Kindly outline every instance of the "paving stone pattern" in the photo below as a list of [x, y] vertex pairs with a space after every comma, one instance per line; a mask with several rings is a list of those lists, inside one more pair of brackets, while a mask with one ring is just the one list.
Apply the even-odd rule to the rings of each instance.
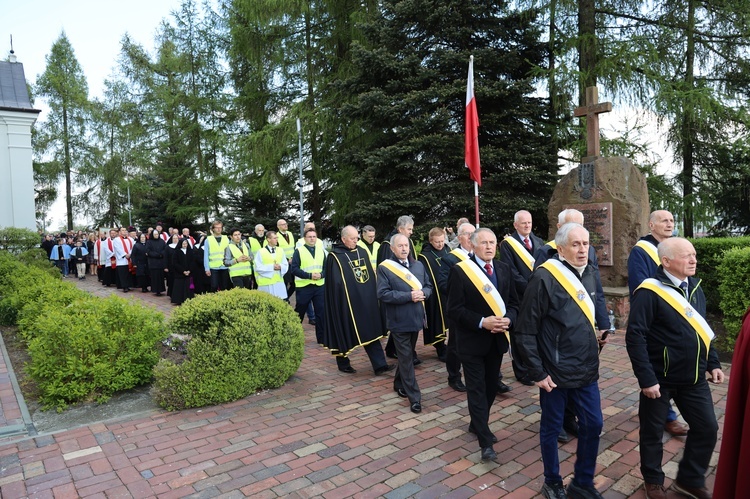
[[[351, 356], [357, 374], [340, 374], [332, 357], [316, 344], [313, 328], [305, 320], [306, 354], [299, 371], [280, 389], [264, 391], [232, 403], [172, 413], [157, 411], [144, 418], [111, 420], [69, 430], [0, 443], [0, 497], [5, 498], [117, 498], [312, 497], [459, 498], [538, 497], [543, 481], [538, 435], [540, 415], [538, 389], [513, 382], [510, 394], [498, 397], [491, 413], [491, 426], [498, 439], [498, 463], [481, 463], [476, 438], [466, 432], [469, 420], [466, 396], [447, 387], [445, 366], [437, 360], [433, 347], [417, 347], [424, 362], [416, 371], [423, 396], [423, 412], [415, 416], [392, 389], [392, 373], [375, 377], [365, 354], [360, 348]], [[600, 383], [604, 421], [595, 484], [606, 498], [644, 497], [639, 469], [637, 408], [638, 390], [624, 347], [624, 332], [619, 330], [601, 355]], [[665, 437], [664, 466], [668, 486], [675, 476], [685, 439]], [[5, 360], [0, 365], [0, 424], [15, 423], [18, 416], [7, 390]], [[560, 446], [561, 470], [566, 482], [571, 478], [577, 440]], [[170, 313], [168, 299], [134, 291], [125, 296]], [[727, 385], [711, 385], [721, 436]], [[99, 296], [120, 292], [102, 287], [91, 277], [77, 284]], [[708, 486], [712, 489], [721, 438], [712, 457]], [[513, 377], [507, 357], [502, 365], [506, 381]], [[680, 497], [670, 490], [668, 497]]]

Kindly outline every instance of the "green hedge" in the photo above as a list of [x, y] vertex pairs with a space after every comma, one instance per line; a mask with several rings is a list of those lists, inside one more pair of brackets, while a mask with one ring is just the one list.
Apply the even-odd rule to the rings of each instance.
[[724, 253], [724, 258], [718, 269], [719, 289], [721, 304], [721, 309], [724, 314], [723, 322], [726, 330], [726, 350], [733, 350], [741, 326], [742, 318], [750, 303], [750, 247], [732, 249]]
[[162, 359], [154, 370], [155, 381], [151, 393], [159, 405], [169, 410], [198, 407], [238, 400], [259, 390], [279, 387], [299, 369], [304, 354], [304, 334], [298, 316], [287, 303], [264, 292], [241, 289], [200, 296], [187, 301], [172, 313], [167, 325], [169, 332], [191, 336], [187, 346], [187, 360], [178, 365]]
[[724, 252], [735, 248], [750, 247], [750, 237], [732, 237], [730, 238], [701, 238], [689, 239], [696, 250], [698, 261], [697, 275], [702, 281], [701, 285], [706, 295], [707, 303], [707, 308], [709, 312], [718, 313], [721, 309], [721, 300], [719, 290], [720, 279], [718, 268], [722, 261]]
[[[18, 325], [31, 359], [25, 369], [38, 385], [41, 401], [44, 406], [62, 408], [71, 403], [90, 400], [103, 401], [115, 392], [135, 387], [151, 380], [153, 368], [160, 356], [159, 342], [164, 336], [163, 314], [115, 297], [105, 299], [97, 298], [60, 279], [59, 269], [51, 273], [40, 257], [32, 251], [17, 258], [5, 251], [0, 251], [0, 321], [7, 325]], [[20, 258], [31, 263], [26, 265]]]
[[28, 349], [31, 359], [26, 371], [37, 383], [41, 393], [40, 399], [45, 407], [56, 407], [60, 409], [71, 403], [83, 401], [106, 401], [112, 394], [149, 382], [152, 377], [152, 371], [160, 356], [157, 346], [163, 337], [163, 317], [161, 313], [114, 296], [102, 299], [91, 297], [75, 301], [64, 307], [50, 308], [27, 324], [25, 333], [29, 336]]
[[4, 250], [13, 253], [20, 253], [40, 246], [41, 242], [41, 236], [35, 231], [23, 228], [7, 227], [0, 229], [0, 250]]
[[22, 332], [25, 336], [25, 323], [33, 320], [47, 309], [66, 306], [73, 301], [90, 296], [85, 292], [80, 290], [71, 283], [63, 282], [57, 269], [50, 270], [24, 264], [17, 258], [4, 251], [0, 251], [0, 323], [4, 325], [19, 325]]

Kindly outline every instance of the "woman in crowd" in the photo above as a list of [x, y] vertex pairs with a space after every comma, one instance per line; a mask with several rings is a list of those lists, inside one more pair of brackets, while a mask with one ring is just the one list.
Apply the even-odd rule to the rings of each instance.
[[184, 238], [178, 241], [175, 251], [173, 251], [169, 273], [173, 277], [173, 281], [171, 289], [171, 303], [175, 305], [180, 305], [187, 299], [193, 297], [189, 288], [191, 271], [189, 263], [191, 250], [190, 245], [190, 239]]
[[147, 262], [150, 274], [151, 292], [156, 294], [156, 296], [161, 296], [164, 291], [164, 272], [168, 265], [166, 252], [167, 248], [166, 243], [162, 240], [158, 231], [152, 230], [149, 238], [146, 243], [146, 250]]
[[172, 297], [172, 294], [174, 285], [173, 258], [179, 246], [181, 239], [178, 234], [173, 234], [170, 238], [166, 249], [167, 263], [166, 269], [167, 275], [167, 295]]
[[98, 233], [91, 232], [88, 235], [86, 244], [88, 252], [87, 258], [87, 262], [89, 270], [89, 275], [93, 276], [97, 276], [97, 263], [95, 259], [94, 250], [95, 243], [98, 237]]
[[131, 251], [131, 264], [135, 267], [137, 286], [141, 288], [143, 294], [148, 292], [148, 262], [146, 242], [148, 241], [145, 233], [141, 233], [138, 238]]
[[202, 294], [206, 292], [210, 289], [210, 285], [205, 274], [204, 265], [204, 249], [205, 235], [201, 235], [195, 244], [193, 250], [190, 255], [190, 267], [192, 279], [194, 287], [194, 294]]

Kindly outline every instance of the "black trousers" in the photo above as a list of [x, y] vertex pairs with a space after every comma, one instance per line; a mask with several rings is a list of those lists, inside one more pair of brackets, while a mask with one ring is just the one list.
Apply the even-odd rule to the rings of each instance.
[[682, 485], [693, 488], [705, 487], [705, 476], [717, 439], [718, 426], [710, 390], [706, 379], [701, 379], [696, 385], [682, 386], [660, 387], [660, 397], [656, 399], [647, 398], [641, 392], [639, 410], [641, 470], [644, 481], [648, 483], [663, 484], [664, 474], [661, 467], [663, 452], [662, 437], [670, 405], [670, 398], [674, 401], [690, 428], [686, 439], [683, 457], [678, 467], [677, 480]]
[[216, 292], [220, 290], [228, 290], [230, 282], [228, 269], [211, 269], [210, 284], [210, 292]]
[[252, 289], [252, 279], [250, 275], [244, 275], [242, 276], [238, 276], [230, 277], [230, 279], [234, 288], [239, 288]]
[[116, 274], [117, 284], [118, 289], [129, 290], [131, 287], [131, 282], [129, 268], [127, 264], [125, 265], [118, 265], [115, 270], [116, 270]]
[[461, 381], [461, 362], [458, 355], [456, 347], [456, 340], [451, 332], [452, 329], [449, 323], [448, 339], [446, 347], [446, 368], [448, 375], [448, 382], [453, 383], [457, 381]]
[[[380, 339], [368, 344], [363, 347], [367, 353], [374, 372], [375, 371], [387, 365], [386, 359]], [[350, 361], [348, 357], [336, 356], [336, 361], [339, 368], [340, 369], [351, 366]]]
[[416, 378], [414, 365], [413, 352], [416, 345], [419, 333], [418, 331], [410, 332], [395, 332], [391, 331], [390, 336], [393, 340], [394, 348], [396, 349], [398, 362], [394, 378], [394, 390], [401, 388], [406, 392], [410, 403], [421, 402], [421, 393]]
[[295, 310], [299, 316], [302, 323], [309, 305], [312, 304], [315, 314], [316, 319], [315, 323], [316, 340], [319, 344], [323, 344], [324, 329], [325, 325], [325, 314], [323, 309], [324, 305], [324, 287], [312, 284], [305, 286], [296, 288], [296, 301]]
[[467, 394], [468, 406], [471, 420], [470, 425], [478, 437], [479, 443], [482, 448], [492, 446], [492, 434], [488, 423], [490, 411], [497, 392], [497, 384], [502, 355], [497, 347], [493, 346], [490, 351], [482, 355], [471, 355], [461, 354], [460, 359], [464, 369], [465, 384], [467, 388]]

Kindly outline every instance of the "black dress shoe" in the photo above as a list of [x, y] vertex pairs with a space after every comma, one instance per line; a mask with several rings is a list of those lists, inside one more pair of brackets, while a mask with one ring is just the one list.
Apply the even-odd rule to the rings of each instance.
[[490, 446], [491, 447], [486, 447], [481, 449], [481, 460], [484, 461], [490, 461], [495, 460], [497, 459], [497, 455], [493, 448]]
[[562, 429], [558, 435], [557, 440], [561, 443], [566, 443], [573, 439], [572, 438], [565, 430], [566, 429]]
[[375, 375], [380, 375], [390, 371], [394, 370], [396, 366], [395, 364], [387, 364], [387, 365], [380, 367], [375, 370]]
[[418, 358], [415, 356], [413, 360], [413, 365], [416, 366], [421, 365], [423, 361]]
[[343, 367], [338, 369], [342, 372], [351, 374], [356, 373], [356, 371], [353, 367], [349, 366], [346, 367]]
[[[468, 430], [469, 433], [476, 435], [476, 431], [474, 429], [471, 425], [469, 425]], [[497, 437], [493, 434], [491, 440], [493, 444], [498, 442]]]
[[466, 392], [466, 387], [462, 381], [458, 380], [453, 382], [449, 382], [449, 386], [453, 389], [459, 392]]
[[503, 381], [498, 380], [497, 391], [498, 394], [503, 394], [508, 392], [511, 391], [511, 387], [502, 382]]
[[395, 390], [399, 397], [403, 398], [407, 398], [407, 395], [404, 389], [402, 388], [397, 388], [399, 389], [395, 389]]
[[395, 352], [385, 351], [385, 353], [386, 357], [394, 359], [398, 358]]
[[411, 412], [415, 413], [419, 413], [422, 411], [422, 407], [420, 402], [415, 402], [411, 404], [410, 407]]
[[521, 379], [517, 379], [520, 383], [526, 386], [533, 386], [536, 384], [528, 378], [519, 378]]
[[316, 326], [316, 321], [314, 320], [309, 320], [309, 324], [314, 326], [315, 324]]

